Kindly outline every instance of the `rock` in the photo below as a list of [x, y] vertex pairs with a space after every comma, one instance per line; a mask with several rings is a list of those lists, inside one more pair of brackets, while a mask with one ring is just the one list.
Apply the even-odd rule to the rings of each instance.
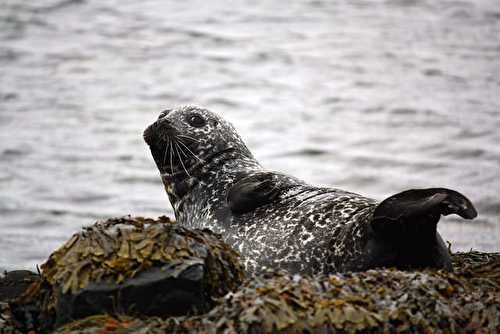
[[0, 333], [17, 333], [14, 324], [23, 333], [33, 330], [50, 332], [55, 328], [56, 334], [97, 333], [341, 333], [368, 332], [372, 333], [463, 332], [500, 333], [500, 253], [486, 253], [474, 252], [453, 254], [454, 273], [430, 270], [418, 271], [402, 271], [390, 269], [312, 277], [270, 271], [260, 276], [248, 278], [242, 285], [243, 271], [236, 253], [210, 231], [190, 231], [162, 217], [157, 220], [138, 218], [113, 219], [94, 225], [75, 235], [42, 265], [42, 277], [34, 283], [10, 305], [17, 321], [0, 318]]
[[161, 325], [163, 320], [157, 317], [144, 318], [144, 319], [121, 315], [122, 316], [100, 315], [95, 315], [83, 319], [77, 320], [57, 329], [53, 334], [83, 334], [106, 333], [150, 333], [149, 330], [158, 330]]
[[15, 270], [13, 271], [6, 272], [2, 275], [0, 275], [0, 301], [6, 302], [7, 301], [12, 300], [18, 297], [34, 282], [38, 281], [41, 277], [39, 275], [33, 272], [26, 270]]
[[0, 275], [0, 334], [13, 334], [22, 333], [17, 329], [19, 325], [14, 318], [8, 302], [18, 298], [31, 284], [40, 280], [40, 276], [37, 274], [27, 270], [16, 270], [14, 271], [6, 272], [2, 275]]
[[238, 254], [220, 240], [219, 236], [207, 230], [189, 230], [176, 224], [165, 217], [161, 217], [157, 220], [140, 218], [111, 219], [86, 228], [80, 233], [73, 235], [62, 247], [55, 251], [41, 267], [42, 279], [29, 293], [22, 297], [17, 304], [16, 314], [22, 314], [27, 305], [38, 304], [40, 314], [30, 311], [27, 317], [35, 318], [33, 328], [49, 329], [53, 326], [57, 327], [72, 320], [96, 314], [111, 313], [142, 315], [173, 316], [203, 313], [212, 308], [215, 298], [222, 296], [238, 287], [242, 282], [244, 275]]
[[420, 333], [433, 331], [450, 332], [482, 332], [496, 333], [500, 331], [500, 290], [482, 290], [468, 283], [466, 279], [445, 272], [405, 272], [394, 270], [372, 270], [365, 272], [341, 274], [313, 279], [276, 273], [249, 281], [235, 293], [227, 295], [221, 303], [205, 316], [190, 317], [179, 320], [169, 319], [161, 326], [167, 333], [203, 333], [213, 328], [217, 332], [244, 333], [309, 333], [402, 332]]
[[8, 303], [2, 301], [1, 303], [0, 301], [0, 334], [19, 334], [23, 333], [17, 328], [21, 327], [19, 325], [13, 317], [9, 306]]
[[431, 270], [406, 272], [390, 269], [316, 277], [307, 277], [272, 272], [247, 280], [241, 288], [219, 300], [218, 305], [205, 315], [174, 317], [163, 319], [156, 317], [142, 319], [104, 316], [86, 319], [63, 327], [57, 333], [72, 334], [81, 333], [82, 328], [90, 328], [97, 332], [112, 327], [122, 333], [288, 333], [368, 333], [420, 333], [424, 332], [459, 333], [471, 332], [500, 333], [500, 254], [473, 253], [454, 254], [454, 264], [468, 264], [457, 269], [457, 274]]

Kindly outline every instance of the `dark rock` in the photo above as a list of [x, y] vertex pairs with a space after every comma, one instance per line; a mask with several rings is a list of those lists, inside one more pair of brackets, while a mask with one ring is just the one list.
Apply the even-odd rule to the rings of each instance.
[[[241, 285], [243, 273], [237, 254], [210, 231], [190, 231], [164, 218], [157, 220], [138, 218], [111, 219], [94, 225], [75, 235], [63, 246], [51, 255], [42, 268], [42, 277], [34, 283], [10, 305], [12, 310], [3, 307], [0, 319], [0, 333], [17, 333], [16, 328], [25, 333], [31, 330], [50, 332], [56, 323], [56, 334], [97, 333], [313, 333], [418, 333], [423, 332], [464, 333], [469, 332], [500, 333], [500, 254], [473, 252], [452, 254], [454, 273], [433, 270], [407, 271], [388, 269], [313, 277], [277, 272], [270, 272], [249, 279]], [[16, 321], [8, 316], [13, 313]]]
[[64, 245], [53, 253], [42, 267], [42, 281], [18, 301], [16, 314], [21, 314], [30, 305], [37, 304], [40, 314], [30, 311], [24, 318], [34, 318], [33, 328], [49, 329], [53, 326], [57, 327], [69, 321], [100, 313], [169, 316], [203, 313], [212, 308], [215, 298], [220, 297], [239, 286], [243, 279], [243, 268], [239, 262], [239, 255], [222, 241], [219, 236], [207, 230], [188, 230], [161, 216], [158, 220], [139, 218], [129, 218], [113, 219], [96, 224], [75, 235]]
[[453, 255], [454, 263], [467, 266], [457, 268], [457, 274], [440, 271], [402, 271], [389, 269], [315, 277], [307, 277], [271, 272], [248, 280], [237, 292], [229, 294], [219, 300], [218, 305], [205, 315], [187, 316], [163, 319], [158, 317], [142, 318], [130, 318], [103, 316], [86, 319], [60, 329], [57, 333], [73, 334], [81, 333], [82, 328], [91, 328], [95, 331], [104, 331], [107, 325], [122, 333], [146, 332], [151, 333], [396, 333], [424, 333], [428, 332], [451, 333], [500, 333], [500, 254], [490, 254], [473, 252]]
[[27, 270], [16, 270], [7, 272], [0, 276], [0, 334], [17, 334], [22, 332], [18, 330], [20, 326], [13, 315], [10, 307], [9, 302], [14, 300], [23, 294], [25, 291], [31, 284], [40, 280], [40, 276], [37, 274]]
[[26, 270], [16, 270], [12, 271], [6, 272], [0, 277], [0, 301], [7, 301], [12, 300], [18, 297], [34, 282], [39, 280], [40, 276], [33, 272]]
[[20, 327], [16, 320], [14, 318], [11, 311], [9, 306], [7, 302], [0, 301], [0, 334], [19, 334], [23, 333], [18, 329]]
[[118, 316], [104, 315], [94, 315], [83, 319], [77, 320], [57, 329], [53, 334], [82, 334], [105, 333], [149, 333], [159, 333], [163, 320], [157, 317], [143, 318], [135, 318], [123, 315]]

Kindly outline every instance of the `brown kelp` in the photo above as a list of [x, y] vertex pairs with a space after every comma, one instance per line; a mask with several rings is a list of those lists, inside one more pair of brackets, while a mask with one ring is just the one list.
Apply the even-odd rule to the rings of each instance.
[[318, 277], [305, 277], [279, 272], [271, 272], [247, 280], [240, 289], [219, 299], [217, 307], [205, 315], [174, 317], [163, 319], [157, 317], [143, 318], [113, 317], [106, 315], [84, 319], [61, 328], [56, 333], [63, 334], [85, 333], [84, 330], [103, 331], [113, 329], [115, 333], [132, 333], [146, 330], [150, 333], [476, 333], [497, 333], [500, 329], [500, 254], [470, 252], [453, 254], [456, 273], [429, 270], [405, 272], [391, 269], [375, 270]]
[[49, 331], [55, 329], [57, 334], [100, 333], [342, 333], [500, 333], [500, 253], [467, 252], [452, 254], [454, 272], [430, 270], [412, 271], [385, 269], [343, 273], [315, 277], [272, 271], [243, 280], [243, 271], [237, 254], [210, 231], [188, 230], [163, 217], [156, 220], [141, 218], [121, 218], [99, 223], [74, 236], [51, 256], [42, 267], [42, 274], [12, 306], [17, 322], [5, 321], [11, 331], [17, 325], [24, 332], [33, 329]]
[[243, 269], [239, 261], [239, 256], [215, 234], [207, 230], [189, 230], [178, 225], [164, 216], [156, 220], [138, 217], [134, 218], [129, 217], [109, 220], [97, 223], [72, 236], [63, 246], [50, 255], [49, 259], [41, 266], [42, 274], [41, 281], [30, 287], [29, 291], [19, 299], [17, 303], [20, 307], [34, 301], [40, 304], [39, 324], [32, 324], [33, 327], [49, 327], [53, 324], [59, 325], [72, 320], [99, 313], [116, 313], [163, 316], [201, 313], [208, 311], [212, 307], [214, 298], [222, 296], [238, 287], [243, 279]]

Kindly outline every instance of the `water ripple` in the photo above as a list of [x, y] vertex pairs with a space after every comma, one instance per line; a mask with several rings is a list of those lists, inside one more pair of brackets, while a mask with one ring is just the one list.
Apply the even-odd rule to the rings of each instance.
[[474, 1], [381, 0], [369, 1], [236, 2], [229, 5], [198, 0], [174, 1], [151, 0], [146, 2], [65, 0], [7, 1], [0, 2], [0, 212], [6, 218], [0, 238], [4, 251], [0, 256], [0, 268], [38, 263], [79, 227], [112, 215], [132, 214], [152, 216], [173, 213], [149, 152], [141, 138], [142, 131], [164, 108], [181, 104], [196, 104], [208, 107], [230, 119], [266, 168], [281, 170], [316, 184], [335, 185], [379, 199], [408, 188], [438, 186], [452, 187], [468, 195], [479, 209], [480, 216], [474, 224], [464, 224], [448, 216], [440, 226], [441, 233], [458, 249], [498, 250], [500, 239], [499, 175], [500, 157], [500, 40], [500, 2], [494, 0]]

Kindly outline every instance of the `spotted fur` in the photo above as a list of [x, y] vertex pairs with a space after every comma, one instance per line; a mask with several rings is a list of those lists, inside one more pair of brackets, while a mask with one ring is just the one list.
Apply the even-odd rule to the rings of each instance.
[[[294, 272], [313, 274], [350, 270], [361, 270], [370, 267], [367, 245], [373, 233], [370, 226], [378, 202], [357, 194], [338, 189], [316, 187], [290, 176], [265, 170], [252, 155], [232, 125], [217, 115], [205, 109], [194, 107], [184, 107], [174, 110], [168, 110], [162, 113], [157, 121], [145, 130], [144, 137], [151, 149], [176, 216], [177, 222], [192, 228], [208, 228], [222, 235], [223, 239], [242, 254], [247, 271], [254, 273], [269, 268], [279, 268]], [[227, 201], [228, 192], [239, 179], [267, 172], [280, 191], [273, 200], [248, 212], [237, 214], [231, 211]], [[189, 124], [190, 117], [201, 116], [206, 121], [202, 127], [196, 127]]]

